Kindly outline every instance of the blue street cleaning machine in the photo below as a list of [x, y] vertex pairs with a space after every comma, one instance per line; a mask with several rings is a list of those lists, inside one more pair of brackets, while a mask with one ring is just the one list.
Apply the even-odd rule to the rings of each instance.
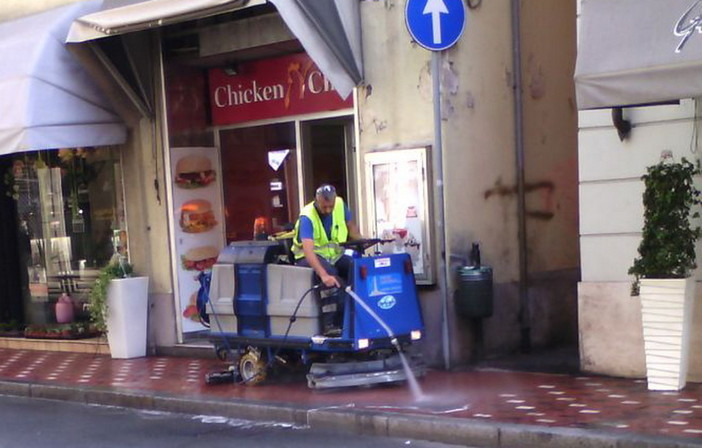
[[411, 345], [423, 337], [424, 329], [411, 260], [409, 254], [383, 254], [365, 255], [367, 249], [387, 241], [376, 239], [365, 239], [345, 243], [346, 252], [353, 256], [348, 279], [342, 279], [344, 287], [325, 289], [317, 282], [312, 268], [294, 266], [288, 245], [281, 241], [255, 241], [233, 242], [224, 248], [212, 270], [206, 306], [201, 307], [201, 316], [209, 321], [211, 341], [219, 358], [230, 363], [228, 371], [208, 373], [205, 381], [210, 384], [232, 381], [252, 385], [264, 381], [269, 373], [281, 369], [306, 372], [308, 386], [314, 389], [331, 388], [407, 381], [409, 374], [419, 377], [426, 372], [419, 356], [410, 354]]

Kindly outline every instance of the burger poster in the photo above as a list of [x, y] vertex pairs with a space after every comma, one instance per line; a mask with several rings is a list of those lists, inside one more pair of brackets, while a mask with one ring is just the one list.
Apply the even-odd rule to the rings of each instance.
[[171, 148], [171, 165], [173, 184], [173, 215], [175, 242], [177, 261], [178, 288], [181, 325], [183, 333], [202, 330], [206, 328], [201, 324], [196, 304], [198, 291], [200, 287], [199, 277], [201, 273], [209, 271], [216, 262], [218, 255], [224, 244], [224, 236], [222, 218], [221, 183], [218, 148], [206, 147]]

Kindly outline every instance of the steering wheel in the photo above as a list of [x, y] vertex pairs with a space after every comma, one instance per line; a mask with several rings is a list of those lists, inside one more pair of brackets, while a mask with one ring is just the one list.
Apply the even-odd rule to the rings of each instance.
[[367, 249], [377, 244], [382, 244], [394, 242], [395, 241], [392, 239], [366, 238], [363, 239], [353, 240], [342, 243], [340, 243], [341, 246], [347, 248], [354, 250], [360, 253], [364, 252]]

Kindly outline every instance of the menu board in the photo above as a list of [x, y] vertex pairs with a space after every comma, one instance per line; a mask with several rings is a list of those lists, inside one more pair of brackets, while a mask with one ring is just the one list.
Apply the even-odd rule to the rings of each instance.
[[367, 179], [366, 192], [370, 200], [369, 215], [369, 226], [374, 236], [393, 242], [382, 245], [380, 250], [384, 254], [406, 253], [410, 255], [416, 282], [420, 284], [434, 284], [434, 274], [430, 230], [428, 224], [431, 220], [427, 178], [427, 148], [412, 148], [406, 149], [373, 152], [365, 154]]
[[221, 176], [218, 149], [213, 147], [183, 147], [171, 149], [171, 171], [173, 182], [173, 206], [172, 210], [177, 262], [177, 271], [179, 315], [183, 333], [200, 331], [206, 328], [201, 322], [197, 307], [197, 294], [200, 287], [199, 277], [201, 273], [210, 271], [224, 245], [224, 240], [221, 192]]

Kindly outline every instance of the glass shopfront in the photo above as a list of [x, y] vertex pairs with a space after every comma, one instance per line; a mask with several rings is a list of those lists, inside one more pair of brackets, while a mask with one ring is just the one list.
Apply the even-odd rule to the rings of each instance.
[[[111, 147], [90, 147], [37, 151], [3, 158], [5, 202], [2, 213], [7, 228], [10, 221], [15, 229], [17, 247], [4, 246], [5, 256], [15, 251], [19, 267], [19, 282], [12, 293], [2, 295], [0, 299], [0, 321], [6, 324], [5, 329], [11, 329], [14, 321], [18, 329], [27, 327], [28, 336], [50, 336], [52, 323], [88, 322], [87, 300], [89, 291], [99, 269], [118, 253], [126, 256], [128, 252], [124, 205], [122, 197], [122, 175], [118, 149]], [[60, 297], [65, 294], [63, 302], [72, 304], [72, 309], [56, 305]], [[12, 273], [5, 271], [0, 276], [6, 285]]]
[[[302, 206], [312, 198], [314, 189], [321, 183], [332, 183], [353, 208], [355, 204], [353, 142], [353, 100], [340, 98], [306, 53], [294, 53], [272, 58], [237, 62], [236, 68], [208, 65], [203, 61], [184, 64], [180, 58], [167, 59], [165, 71], [169, 145], [171, 156], [172, 199], [171, 210], [175, 229], [174, 246], [176, 259], [187, 260], [187, 270], [181, 262], [177, 266], [179, 330], [183, 336], [206, 329], [193, 310], [199, 285], [197, 271], [205, 272], [212, 264], [198, 260], [231, 242], [264, 239], [278, 232], [292, 229]], [[184, 161], [196, 158], [210, 160], [206, 168], [213, 171], [209, 185], [191, 185], [184, 190], [181, 179]], [[211, 210], [210, 224], [197, 233], [183, 227], [183, 219], [189, 220], [191, 205], [195, 202]]]

